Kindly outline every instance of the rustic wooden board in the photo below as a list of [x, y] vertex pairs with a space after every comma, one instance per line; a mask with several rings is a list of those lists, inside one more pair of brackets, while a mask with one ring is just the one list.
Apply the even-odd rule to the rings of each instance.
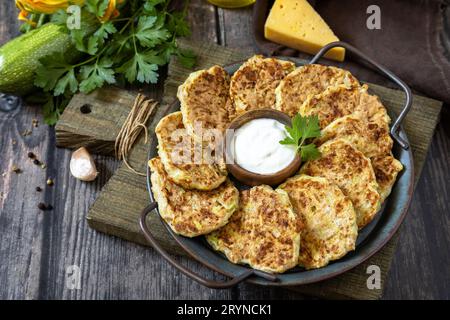
[[93, 153], [97, 154], [110, 155], [114, 155], [114, 146], [115, 140], [133, 104], [136, 94], [126, 90], [117, 90], [117, 88], [111, 87], [95, 91], [91, 94], [87, 95], [83, 94], [78, 94], [73, 97], [57, 124], [55, 129], [58, 147], [77, 148], [83, 146], [87, 148]]
[[[85, 142], [94, 150], [107, 154], [111, 152], [116, 135], [121, 124], [119, 119], [125, 120], [126, 113], [134, 98], [133, 94], [117, 88], [108, 88], [87, 97], [80, 95], [73, 100], [62, 118], [61, 124], [56, 127], [58, 145], [69, 147], [77, 147]], [[145, 178], [134, 175], [125, 166], [121, 166], [116, 173], [108, 182], [90, 210], [87, 218], [90, 226], [100, 231], [142, 244], [146, 244], [137, 224], [138, 214], [148, 201]], [[381, 267], [383, 285], [388, 272], [390, 263], [397, 241], [397, 235], [381, 252], [362, 265], [343, 275], [321, 283], [295, 288], [294, 290], [323, 297], [344, 298], [378, 298], [383, 290], [368, 290], [366, 286], [367, 276], [365, 270], [368, 265], [375, 264]], [[413, 108], [404, 125], [411, 142], [416, 166], [416, 181], [419, 176], [438, 116], [441, 104], [437, 101], [415, 95]], [[224, 64], [246, 58], [247, 54], [210, 44], [201, 46], [183, 43], [184, 46], [196, 51], [201, 58], [197, 68], [204, 68], [214, 64]], [[169, 65], [168, 76], [165, 84], [163, 101], [149, 127], [152, 131], [158, 120], [167, 113], [168, 106], [174, 101], [177, 87], [191, 71], [179, 66], [175, 61]], [[370, 85], [371, 90], [382, 98], [384, 102], [394, 113], [398, 113], [403, 103], [403, 93], [376, 85]], [[177, 254], [184, 254], [170, 237], [161, 224], [157, 215], [152, 215], [149, 221], [162, 244], [170, 251]], [[145, 169], [147, 151], [142, 136], [130, 157], [133, 166], [141, 170]], [[92, 113], [82, 114], [79, 108], [87, 102], [92, 106]], [[81, 121], [84, 125], [80, 135], [76, 122]], [[98, 123], [100, 128], [90, 130], [89, 126]], [[113, 95], [115, 99], [108, 99]], [[419, 126], [423, 130], [416, 130]]]

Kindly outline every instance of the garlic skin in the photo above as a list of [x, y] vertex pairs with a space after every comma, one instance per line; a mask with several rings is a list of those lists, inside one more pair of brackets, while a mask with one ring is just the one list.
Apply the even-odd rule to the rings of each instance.
[[72, 153], [70, 164], [70, 171], [73, 176], [78, 179], [82, 181], [91, 181], [95, 180], [98, 174], [95, 164], [92, 157], [89, 153], [86, 148], [82, 147]]

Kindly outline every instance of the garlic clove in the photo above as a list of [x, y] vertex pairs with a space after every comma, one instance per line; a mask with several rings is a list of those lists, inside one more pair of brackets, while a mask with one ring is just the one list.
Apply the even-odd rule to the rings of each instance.
[[72, 156], [70, 162], [70, 171], [73, 176], [78, 179], [84, 181], [91, 181], [95, 180], [98, 174], [94, 161], [92, 157], [89, 153], [86, 148], [82, 147], [72, 153]]

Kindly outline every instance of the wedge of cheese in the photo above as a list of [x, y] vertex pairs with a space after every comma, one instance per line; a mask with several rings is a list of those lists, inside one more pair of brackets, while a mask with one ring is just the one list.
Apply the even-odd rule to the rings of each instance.
[[[306, 0], [276, 0], [265, 23], [265, 36], [268, 40], [311, 54], [317, 53], [325, 44], [339, 40], [330, 28], [320, 16]], [[344, 61], [345, 49], [341, 48], [333, 48], [324, 56], [328, 58], [340, 61]]]

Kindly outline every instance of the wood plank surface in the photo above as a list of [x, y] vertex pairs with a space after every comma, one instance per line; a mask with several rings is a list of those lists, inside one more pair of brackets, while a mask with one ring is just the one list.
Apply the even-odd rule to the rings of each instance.
[[[0, 112], [0, 238], [0, 299], [186, 299], [301, 299], [302, 295], [282, 289], [265, 288], [244, 284], [232, 290], [213, 290], [202, 287], [174, 270], [155, 253], [147, 248], [93, 231], [87, 225], [85, 218], [88, 210], [101, 189], [120, 165], [110, 157], [94, 156], [101, 171], [99, 179], [93, 183], [84, 183], [72, 178], [68, 172], [69, 150], [55, 148], [55, 134], [53, 129], [41, 124], [30, 136], [22, 137], [21, 132], [30, 127], [32, 118], [41, 119], [40, 107], [23, 104], [22, 109], [6, 114]], [[450, 183], [450, 114], [446, 106], [431, 145], [409, 214], [402, 227], [399, 242], [386, 285], [383, 298], [393, 299], [434, 298], [449, 299], [450, 287], [449, 274], [445, 267], [450, 263], [449, 239], [450, 235], [448, 218], [450, 198], [448, 190]], [[216, 9], [202, 0], [191, 0], [189, 15], [194, 39], [218, 43], [220, 10], [227, 14], [229, 21], [235, 21], [234, 30], [242, 29], [241, 35], [251, 47], [251, 30], [240, 28], [241, 24], [248, 26], [251, 20], [250, 11]], [[0, 45], [18, 34], [17, 12], [12, 1], [0, 1]], [[65, 284], [65, 271], [67, 266], [74, 264], [80, 266], [82, 274], [81, 290], [69, 290]], [[26, 153], [31, 150], [40, 156], [48, 165], [45, 171], [29, 165]], [[218, 279], [222, 278], [191, 261], [180, 256], [179, 260], [203, 275]], [[35, 185], [43, 185], [47, 176], [55, 177], [56, 185], [40, 193], [33, 193]], [[39, 214], [36, 205], [40, 200], [54, 204], [54, 210]], [[24, 169], [24, 173], [18, 176], [10, 172], [13, 164], [17, 164]], [[237, 47], [229, 40], [238, 36], [228, 37], [228, 45]], [[231, 20], [235, 12], [240, 19]]]
[[[36, 203], [44, 196], [34, 194], [35, 184], [41, 183], [47, 173], [30, 166], [25, 167], [22, 163], [27, 163], [27, 151], [31, 150], [46, 153], [53, 148], [47, 139], [38, 139], [34, 136], [23, 137], [21, 133], [26, 129], [30, 129], [32, 118], [40, 116], [39, 110], [32, 108], [20, 108], [8, 113], [0, 113], [0, 217], [0, 299], [19, 297], [37, 298], [39, 290], [40, 267], [42, 260], [43, 216], [37, 214]], [[16, 11], [13, 3], [2, 1], [0, 5], [0, 45], [10, 38], [18, 34], [19, 23], [15, 20]], [[18, 175], [9, 173], [13, 165], [20, 165], [23, 169], [23, 173]], [[47, 137], [49, 131], [44, 127], [40, 127], [39, 131], [43, 137]], [[28, 200], [24, 201], [23, 195], [27, 196]]]

